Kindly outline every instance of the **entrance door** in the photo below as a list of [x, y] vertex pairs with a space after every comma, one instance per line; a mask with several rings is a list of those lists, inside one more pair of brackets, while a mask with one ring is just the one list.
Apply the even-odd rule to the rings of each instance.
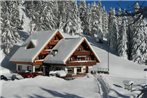
[[86, 73], [88, 73], [88, 66], [86, 66]]
[[83, 73], [82, 72], [82, 68], [81, 67], [77, 67], [77, 74]]
[[43, 71], [44, 75], [49, 76], [49, 70], [50, 72], [49, 67], [50, 66], [43, 66]]

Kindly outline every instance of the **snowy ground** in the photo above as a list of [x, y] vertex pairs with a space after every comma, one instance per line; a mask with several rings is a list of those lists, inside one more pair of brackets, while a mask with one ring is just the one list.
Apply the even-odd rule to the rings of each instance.
[[44, 98], [98, 98], [99, 96], [97, 89], [96, 83], [94, 78], [92, 75], [88, 75], [88, 78], [87, 76], [85, 77], [79, 78], [72, 80], [66, 80], [54, 77], [49, 77], [39, 76], [35, 78], [26, 79], [11, 81], [0, 81], [0, 83], [4, 83], [3, 84], [1, 88], [2, 88], [2, 96], [8, 98]]
[[[136, 85], [141, 85], [145, 84], [146, 80], [145, 82], [146, 76], [144, 70], [147, 67], [144, 65], [140, 65], [117, 56], [111, 53], [109, 53], [109, 62], [110, 70], [109, 68], [110, 75], [102, 74], [101, 75], [106, 84], [107, 88], [109, 88], [110, 92], [109, 90], [108, 96], [111, 98], [119, 98], [117, 97], [126, 98], [135, 98], [140, 92], [140, 90], [136, 89], [136, 88], [140, 87]], [[106, 46], [99, 44], [97, 44], [92, 41], [92, 43], [93, 47], [100, 58], [101, 62], [101, 63], [95, 66], [94, 65], [94, 70], [97, 70], [99, 68], [108, 68], [108, 54], [107, 50], [108, 50]], [[132, 92], [125, 89], [124, 90], [124, 86], [123, 81], [127, 81], [125, 80], [129, 81], [133, 81], [134, 83], [133, 90]], [[143, 93], [144, 98], [147, 98], [147, 92], [145, 93]]]

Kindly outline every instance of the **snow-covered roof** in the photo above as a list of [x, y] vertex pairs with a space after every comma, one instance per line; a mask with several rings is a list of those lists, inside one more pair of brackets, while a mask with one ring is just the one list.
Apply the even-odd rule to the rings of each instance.
[[92, 48], [86, 39], [87, 38], [81, 37], [77, 38], [67, 38], [61, 39], [53, 49], [52, 51], [56, 51], [55, 55], [54, 53], [53, 55], [52, 53], [47, 56], [44, 60], [44, 63], [55, 64], [66, 64], [66, 62], [68, 59], [81, 44], [84, 40], [87, 42], [91, 49], [94, 53], [98, 60], [99, 60], [99, 59], [97, 55]]
[[76, 35], [71, 35], [66, 33], [62, 33], [65, 39], [66, 38], [78, 38], [82, 36]]
[[[59, 30], [53, 30], [51, 31], [37, 31], [35, 32], [31, 35], [30, 36], [26, 41], [16, 52], [11, 58], [10, 61], [15, 61], [20, 62], [24, 61], [25, 62], [33, 62], [35, 58], [42, 50], [51, 39], [58, 31]], [[27, 48], [30, 43], [33, 44], [33, 47], [29, 48], [29, 49]], [[62, 33], [61, 34], [63, 37]]]

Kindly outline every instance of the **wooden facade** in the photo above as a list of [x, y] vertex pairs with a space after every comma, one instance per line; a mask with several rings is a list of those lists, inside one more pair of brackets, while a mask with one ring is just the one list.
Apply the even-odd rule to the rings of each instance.
[[84, 40], [82, 43], [76, 50], [68, 60], [66, 63], [67, 66], [77, 66], [75, 65], [80, 66], [78, 65], [82, 66], [85, 65], [86, 66], [90, 66], [94, 65], [100, 61], [96, 58], [96, 57], [93, 52], [90, 48], [90, 46], [88, 46], [87, 42]]

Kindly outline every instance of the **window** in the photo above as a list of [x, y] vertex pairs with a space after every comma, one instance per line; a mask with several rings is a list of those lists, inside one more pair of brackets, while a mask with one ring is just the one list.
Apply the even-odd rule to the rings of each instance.
[[18, 71], [22, 71], [22, 66], [20, 65], [18, 65]]
[[35, 48], [35, 47], [37, 44], [37, 40], [33, 39], [27, 44], [26, 49], [30, 49]]
[[86, 56], [77, 56], [77, 61], [81, 61], [84, 60], [82, 61], [86, 60]]
[[68, 68], [68, 73], [73, 73], [74, 71], [75, 70], [71, 67]]
[[27, 46], [26, 49], [28, 49], [35, 48], [35, 47], [31, 41]]
[[32, 66], [27, 66], [27, 71], [31, 72], [32, 70]]
[[85, 60], [90, 60], [90, 58], [88, 57], [86, 57]]
[[81, 67], [77, 67], [77, 73], [80, 73], [81, 71]]

